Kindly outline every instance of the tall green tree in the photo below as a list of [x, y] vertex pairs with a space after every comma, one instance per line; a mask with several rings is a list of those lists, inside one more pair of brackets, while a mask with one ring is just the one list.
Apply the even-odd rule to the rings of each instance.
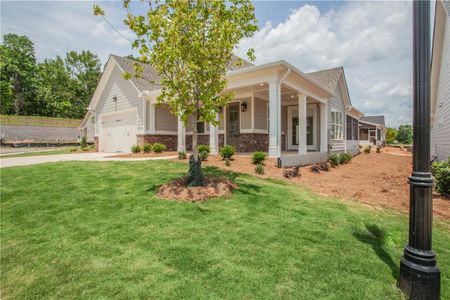
[[0, 74], [1, 104], [0, 109], [3, 114], [34, 114], [36, 108], [33, 103], [35, 87], [34, 82], [34, 74], [36, 67], [36, 62], [34, 44], [28, 37], [11, 33], [3, 36], [3, 41], [0, 47]]
[[412, 144], [413, 140], [413, 130], [411, 125], [400, 125], [398, 129], [397, 137], [397, 141], [400, 143], [405, 144]]
[[397, 129], [388, 127], [386, 130], [386, 143], [391, 144], [395, 142], [397, 137]]
[[77, 113], [73, 103], [76, 101], [76, 82], [70, 76], [63, 59], [58, 56], [54, 59], [47, 59], [38, 64], [36, 80], [37, 83], [36, 98], [42, 108], [41, 114], [44, 115], [53, 117], [76, 118], [80, 117]]
[[85, 111], [94, 92], [101, 74], [101, 63], [98, 56], [89, 51], [83, 51], [79, 53], [72, 51], [66, 54], [65, 65], [70, 77], [75, 81], [75, 85], [72, 86], [72, 91], [76, 94], [72, 101], [74, 113], [77, 117], [84, 117]]
[[[145, 15], [133, 15], [129, 8], [129, 1], [123, 1], [128, 13], [125, 22], [133, 32], [137, 34], [137, 38], [133, 43], [133, 47], [138, 49], [140, 54], [140, 61], [151, 64], [161, 75], [162, 94], [158, 97], [158, 102], [169, 104], [173, 113], [179, 116], [186, 126], [189, 118], [193, 119], [191, 131], [192, 131], [193, 162], [191, 160], [188, 186], [203, 185], [204, 181], [197, 149], [198, 137], [196, 121], [204, 121], [217, 125], [216, 115], [220, 110], [233, 97], [232, 93], [224, 92], [227, 82], [224, 77], [227, 71], [227, 67], [240, 40], [245, 37], [250, 37], [257, 29], [257, 24], [252, 3], [248, 0], [202, 0], [192, 1], [167, 0], [163, 1], [148, 1], [148, 10]], [[98, 6], [94, 6], [94, 14], [104, 16], [104, 11]], [[135, 63], [135, 76], [140, 76], [142, 67]], [[247, 53], [250, 59], [254, 59], [254, 49], [249, 49]]]

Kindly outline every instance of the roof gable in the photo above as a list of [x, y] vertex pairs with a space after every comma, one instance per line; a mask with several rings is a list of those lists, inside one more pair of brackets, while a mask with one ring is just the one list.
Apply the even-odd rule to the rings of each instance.
[[366, 121], [371, 123], [378, 124], [384, 126], [385, 126], [385, 116], [383, 115], [377, 115], [375, 116], [367, 116], [361, 117], [361, 121]]

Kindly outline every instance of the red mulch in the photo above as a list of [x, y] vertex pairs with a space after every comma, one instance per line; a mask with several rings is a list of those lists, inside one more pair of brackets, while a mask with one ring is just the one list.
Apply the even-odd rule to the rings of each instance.
[[213, 178], [208, 177], [204, 179], [206, 184], [207, 185], [199, 187], [186, 187], [184, 178], [174, 180], [160, 187], [157, 193], [158, 197], [170, 200], [180, 200], [190, 202], [198, 202], [209, 198], [220, 197], [227, 197], [231, 195], [232, 191], [236, 189], [237, 185], [229, 179], [225, 178]]

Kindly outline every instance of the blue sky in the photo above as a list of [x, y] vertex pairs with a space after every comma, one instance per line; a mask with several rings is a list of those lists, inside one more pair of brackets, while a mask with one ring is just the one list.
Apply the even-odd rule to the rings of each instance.
[[[367, 114], [385, 114], [388, 125], [393, 126], [411, 122], [412, 110], [411, 2], [315, 1], [255, 1], [255, 11], [261, 28], [251, 39], [243, 40], [236, 53], [243, 54], [249, 46], [255, 48], [257, 64], [284, 59], [306, 72], [340, 66], [344, 66], [353, 105]], [[35, 43], [37, 60], [63, 55], [70, 50], [90, 50], [98, 54], [104, 63], [109, 54], [127, 55], [133, 52], [128, 41], [122, 35], [132, 40], [134, 35], [122, 24], [124, 13], [121, 2], [115, 1], [92, 2], [88, 1], [1, 1], [1, 34], [14, 33], [26, 35]], [[115, 31], [99, 17], [93, 17], [92, 8], [93, 3], [99, 3], [105, 10], [108, 18], [121, 33]], [[132, 7], [135, 12], [145, 11], [145, 6], [137, 1]]]

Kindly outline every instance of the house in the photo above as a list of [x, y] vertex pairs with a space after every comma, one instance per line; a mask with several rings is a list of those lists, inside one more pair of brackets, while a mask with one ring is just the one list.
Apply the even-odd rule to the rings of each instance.
[[353, 156], [360, 152], [359, 145], [360, 147], [359, 137], [359, 133], [360, 119], [365, 115], [357, 109], [353, 105], [346, 113], [346, 152], [350, 152]]
[[[283, 60], [260, 65], [254, 65], [245, 61], [241, 66], [231, 61], [226, 76], [228, 83], [227, 89], [234, 92], [235, 98], [217, 115], [220, 125], [216, 127], [201, 121], [196, 124], [199, 134], [199, 143], [209, 144], [213, 153], [217, 153], [220, 146], [225, 144], [234, 145], [240, 152], [267, 151], [270, 157], [277, 158], [279, 166], [302, 165], [327, 160], [329, 153], [347, 151], [348, 146], [354, 151], [358, 136], [355, 123], [347, 130], [347, 116], [357, 120], [363, 115], [351, 105], [343, 67], [340, 67], [306, 74], [287, 62]], [[132, 73], [134, 61], [120, 56], [110, 55], [104, 71], [89, 105], [87, 115], [79, 129], [88, 132], [94, 131], [94, 140], [97, 150], [107, 152], [130, 152], [131, 146], [137, 144], [160, 142], [165, 144], [169, 150], [185, 151], [191, 149], [192, 131], [192, 121], [185, 127], [170, 110], [167, 105], [155, 103], [160, 91], [157, 72], [149, 65], [143, 64], [143, 78], [126, 80], [121, 76], [124, 71]], [[351, 132], [351, 140], [346, 139], [347, 132]]]
[[378, 115], [376, 116], [364, 116], [360, 118], [359, 123], [360, 121], [359, 136], [359, 144], [363, 146], [371, 145], [374, 146], [384, 146], [385, 142], [385, 130], [386, 132], [385, 124], [385, 120], [384, 115]]
[[440, 161], [448, 160], [450, 156], [450, 1], [436, 1], [433, 41], [432, 54], [431, 77], [431, 145], [431, 155]]

